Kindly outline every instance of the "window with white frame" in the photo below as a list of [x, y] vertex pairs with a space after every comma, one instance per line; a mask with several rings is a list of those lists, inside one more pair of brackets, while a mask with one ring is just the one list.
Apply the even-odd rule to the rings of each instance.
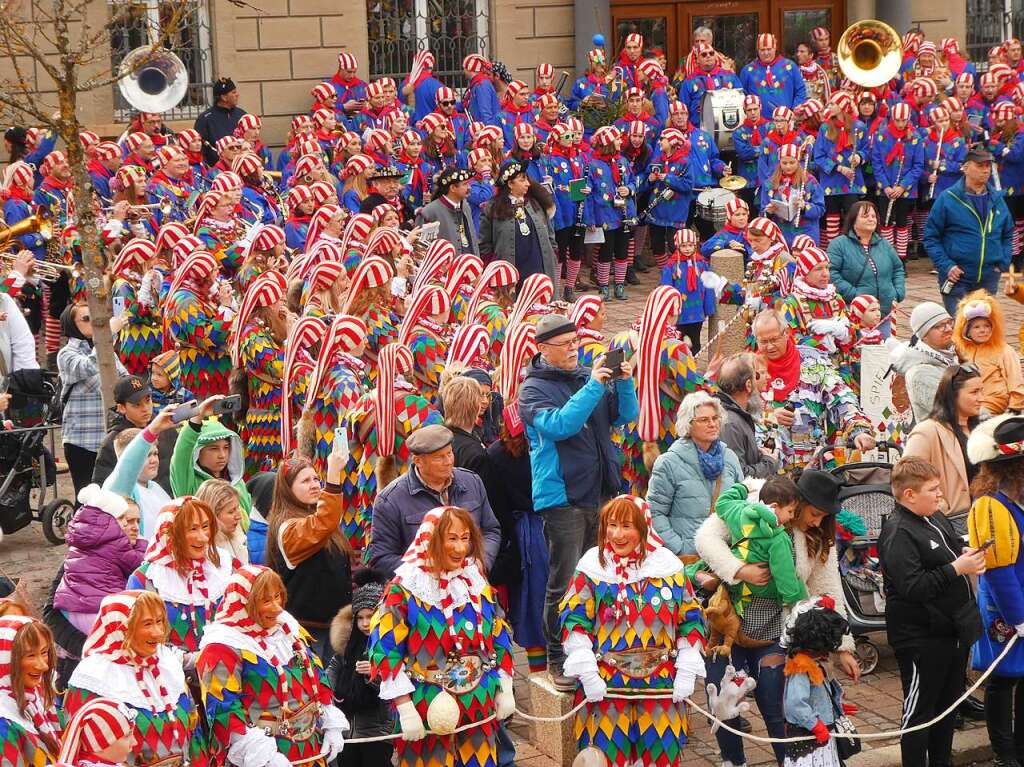
[[[212, 80], [213, 57], [210, 28], [208, 0], [116, 0], [111, 4], [112, 20], [110, 26], [111, 64], [115, 71], [124, 57], [137, 47], [151, 44], [152, 40], [165, 39], [164, 45], [181, 59], [188, 73], [189, 86], [185, 96], [177, 106], [164, 114], [165, 120], [182, 119], [196, 117], [207, 108]], [[131, 120], [137, 110], [128, 104], [115, 83], [114, 90], [115, 119], [124, 122]]]
[[430, 49], [436, 61], [434, 75], [447, 85], [457, 88], [466, 85], [462, 76], [462, 61], [467, 54], [476, 53], [489, 57], [489, 15], [488, 0], [366, 0], [369, 44], [369, 70], [371, 78], [390, 77], [399, 80], [408, 74], [415, 52]]

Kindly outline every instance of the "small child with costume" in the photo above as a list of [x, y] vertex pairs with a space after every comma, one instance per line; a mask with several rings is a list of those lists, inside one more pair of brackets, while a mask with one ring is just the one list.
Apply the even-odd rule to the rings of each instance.
[[1009, 410], [1017, 411], [1024, 410], [1024, 379], [1018, 354], [1005, 340], [1005, 322], [1002, 311], [995, 297], [982, 290], [977, 290], [964, 297], [958, 307], [954, 326], [953, 341], [961, 361], [965, 363], [973, 363], [979, 370], [983, 383], [981, 399], [983, 417], [999, 415]]
[[710, 265], [698, 251], [699, 237], [693, 229], [684, 228], [678, 230], [674, 237], [675, 250], [668, 262], [662, 269], [661, 284], [676, 287], [682, 298], [680, 312], [675, 324], [681, 335], [689, 338], [690, 353], [694, 355], [701, 349], [700, 338], [701, 330], [706, 319], [715, 314], [717, 302], [715, 284], [726, 282], [723, 278], [710, 271]]

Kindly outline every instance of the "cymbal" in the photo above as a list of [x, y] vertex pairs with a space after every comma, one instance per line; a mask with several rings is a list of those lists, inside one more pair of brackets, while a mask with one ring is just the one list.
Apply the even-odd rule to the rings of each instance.
[[723, 176], [720, 181], [720, 186], [728, 190], [733, 191], [739, 190], [745, 188], [747, 185], [747, 180], [741, 176], [735, 175], [731, 175], [727, 176]]

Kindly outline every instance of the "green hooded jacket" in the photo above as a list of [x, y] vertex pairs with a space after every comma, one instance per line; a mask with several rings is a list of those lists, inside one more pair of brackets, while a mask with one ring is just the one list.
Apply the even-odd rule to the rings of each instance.
[[772, 578], [764, 587], [741, 582], [729, 587], [737, 614], [742, 616], [753, 595], [766, 598], [789, 605], [808, 598], [806, 587], [797, 575], [792, 540], [783, 526], [779, 524], [774, 511], [766, 505], [748, 501], [748, 491], [744, 485], [737, 483], [721, 493], [715, 506], [715, 512], [729, 528], [731, 540], [738, 541], [740, 545], [733, 545], [733, 554], [746, 563], [768, 563]]
[[[190, 421], [179, 430], [170, 466], [170, 482], [175, 497], [195, 494], [202, 483], [211, 478], [226, 479], [238, 491], [242, 510], [242, 529], [248, 531], [252, 502], [244, 480], [244, 449], [239, 436], [219, 422], [217, 418], [207, 418], [199, 428]], [[230, 454], [224, 477], [214, 477], [198, 464], [200, 448], [225, 438], [230, 441]]]

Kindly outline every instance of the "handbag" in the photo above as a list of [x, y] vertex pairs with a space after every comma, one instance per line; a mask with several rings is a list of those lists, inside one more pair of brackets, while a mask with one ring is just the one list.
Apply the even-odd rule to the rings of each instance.
[[[841, 688], [835, 680], [829, 680], [828, 683], [835, 716], [832, 728], [835, 733], [856, 735], [858, 731], [852, 721], [844, 712], [839, 701], [841, 700]], [[862, 748], [862, 741], [858, 738], [835, 738], [837, 753], [840, 759], [844, 761], [861, 752]]]

